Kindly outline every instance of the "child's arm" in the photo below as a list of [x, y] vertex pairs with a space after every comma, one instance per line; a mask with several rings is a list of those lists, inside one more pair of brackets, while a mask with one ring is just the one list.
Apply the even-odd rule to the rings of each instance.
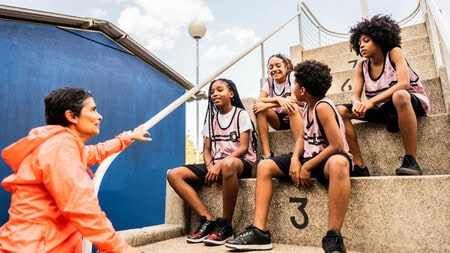
[[211, 154], [211, 140], [209, 137], [205, 137], [203, 153], [204, 162], [206, 167], [207, 167], [207, 170], [213, 166], [213, 160]]
[[304, 148], [303, 127], [304, 126], [298, 126], [301, 127], [301, 131], [299, 135], [299, 138], [297, 138], [292, 156], [289, 171], [289, 175], [291, 178], [293, 182], [296, 187], [299, 187], [300, 183], [300, 173], [302, 165], [300, 161], [300, 156], [303, 154]]
[[248, 152], [249, 146], [250, 130], [246, 130], [248, 131], [241, 132], [239, 138], [240, 138], [239, 147], [230, 154], [229, 156], [234, 157], [242, 157]]
[[312, 169], [318, 166], [326, 159], [331, 156], [335, 154], [344, 152], [344, 148], [343, 137], [341, 135], [336, 116], [334, 111], [329, 104], [325, 103], [321, 103], [316, 107], [318, 119], [322, 125], [329, 144], [325, 149], [303, 165], [301, 172], [301, 179], [307, 178], [307, 176], [311, 177], [310, 176]]
[[293, 96], [286, 97], [277, 96], [273, 97], [269, 97], [267, 93], [268, 92], [262, 91], [253, 108], [253, 112], [256, 114], [257, 113], [265, 110], [269, 108], [279, 107], [283, 107], [286, 112], [291, 112], [295, 110], [294, 106], [295, 106], [296, 102], [297, 101], [293, 99]]
[[363, 117], [364, 115], [360, 113], [364, 108], [363, 109], [363, 104], [361, 102], [361, 97], [363, 90], [364, 84], [364, 80], [362, 70], [363, 61], [359, 61], [356, 67], [356, 70], [355, 83], [353, 91], [353, 96], [351, 97], [352, 109], [352, 114], [356, 117]]

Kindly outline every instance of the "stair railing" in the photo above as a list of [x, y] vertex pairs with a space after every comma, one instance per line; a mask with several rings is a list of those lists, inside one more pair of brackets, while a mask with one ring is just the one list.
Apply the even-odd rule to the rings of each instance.
[[450, 72], [448, 67], [450, 63], [450, 34], [448, 26], [445, 22], [440, 11], [437, 6], [434, 0], [420, 0], [423, 14], [424, 12], [424, 18], [430, 31], [430, 39], [432, 44], [433, 52], [436, 64], [436, 69], [439, 70], [442, 68], [446, 69], [447, 78], [450, 77]]
[[303, 0], [299, 0], [297, 6], [298, 12], [300, 13], [298, 17], [299, 30], [300, 44], [304, 50], [317, 48], [320, 47], [345, 41], [348, 41], [349, 37], [349, 33], [343, 33], [332, 31], [323, 26], [314, 15], [308, 7]]
[[[316, 48], [341, 42], [348, 41], [350, 36], [349, 32], [343, 33], [329, 30], [329, 29], [322, 25], [312, 12], [304, 2], [303, 0], [299, 0], [297, 6], [298, 11], [299, 10], [300, 14], [298, 18], [299, 30], [299, 39], [301, 47], [305, 50], [313, 49]], [[416, 7], [413, 12], [403, 19], [398, 21], [398, 24], [402, 27], [409, 25], [416, 24], [423, 21], [421, 13], [421, 5], [419, 0]]]

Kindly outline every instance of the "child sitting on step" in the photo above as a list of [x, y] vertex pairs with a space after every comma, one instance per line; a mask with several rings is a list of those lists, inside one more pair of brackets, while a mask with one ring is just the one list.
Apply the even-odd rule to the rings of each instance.
[[253, 107], [253, 111], [256, 117], [256, 122], [263, 154], [262, 159], [272, 158], [274, 155], [270, 148], [268, 131], [269, 133], [269, 125], [276, 130], [282, 130], [291, 129], [294, 139], [295, 139], [299, 136], [299, 132], [292, 124], [300, 125], [301, 120], [295, 98], [291, 96], [291, 83], [293, 83], [294, 79], [291, 60], [287, 57], [279, 53], [271, 56], [268, 61], [268, 71], [269, 75], [268, 82], [262, 88], [258, 99]]
[[[200, 216], [200, 225], [196, 231], [187, 237], [187, 242], [194, 243], [203, 243], [207, 245], [219, 245], [224, 244], [226, 239], [233, 235], [232, 220], [238, 193], [239, 185], [238, 179], [251, 176], [252, 167], [256, 160], [256, 140], [253, 124], [241, 101], [235, 85], [230, 79], [218, 79], [211, 82], [209, 89], [209, 101], [205, 121], [205, 125], [202, 133], [205, 137], [203, 155], [205, 164], [190, 164], [167, 171], [167, 180], [176, 193]], [[194, 183], [211, 185], [218, 182], [222, 182], [223, 206], [222, 218], [215, 218], [203, 203], [196, 192]]]
[[345, 129], [341, 118], [333, 102], [324, 96], [331, 85], [332, 78], [328, 66], [316, 61], [305, 61], [295, 66], [295, 84], [293, 92], [297, 100], [306, 102], [301, 116], [303, 125], [298, 129], [303, 138], [297, 138], [293, 152], [260, 161], [257, 167], [257, 173], [255, 195], [255, 209], [253, 225], [248, 226], [245, 231], [239, 234], [233, 239], [227, 241], [225, 246], [238, 250], [267, 250], [272, 249], [271, 237], [270, 232], [265, 228], [273, 192], [273, 177], [290, 177], [295, 187], [309, 187], [313, 185], [312, 177], [316, 178], [323, 185], [328, 188], [329, 210], [328, 232], [322, 239], [322, 246], [325, 252], [345, 252], [345, 247], [340, 231], [343, 224], [350, 196], [350, 180], [349, 176], [352, 165], [352, 158], [344, 134]]
[[[355, 119], [385, 124], [389, 132], [399, 132], [402, 138], [405, 154], [402, 165], [396, 169], [396, 175], [421, 175], [422, 171], [417, 161], [417, 116], [424, 116], [430, 112], [430, 103], [418, 76], [412, 69], [407, 62], [400, 47], [401, 41], [399, 25], [388, 16], [375, 15], [371, 20], [364, 20], [351, 28], [350, 42], [356, 53], [365, 58], [357, 64], [356, 71], [355, 86], [351, 100], [351, 104], [346, 104], [337, 107], [344, 121], [347, 139], [355, 164], [351, 176], [370, 176], [369, 172], [363, 161], [355, 130], [350, 119]], [[362, 102], [361, 95], [364, 87], [366, 100]]]

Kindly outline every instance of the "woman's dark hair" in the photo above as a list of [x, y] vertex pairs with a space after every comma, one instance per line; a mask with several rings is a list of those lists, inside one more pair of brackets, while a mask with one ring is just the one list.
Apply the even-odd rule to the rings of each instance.
[[[234, 95], [231, 99], [231, 104], [234, 106], [242, 109], [245, 110], [245, 108], [241, 100], [237, 89], [235, 83], [231, 80], [222, 78], [218, 78], [220, 79], [213, 80], [210, 85], [208, 89], [208, 103], [207, 110], [204, 121], [204, 124], [208, 123], [209, 125], [210, 136], [213, 136], [212, 120], [214, 119], [214, 115], [218, 110], [218, 109], [213, 102], [211, 98], [211, 89], [214, 83], [218, 81], [219, 81], [223, 82], [227, 84], [228, 89], [234, 93]], [[255, 152], [256, 152], [257, 144], [257, 138], [255, 128], [252, 120], [250, 120], [252, 125], [252, 147], [253, 147]]]
[[401, 47], [401, 43], [400, 28], [398, 24], [389, 16], [383, 15], [376, 15], [369, 19], [365, 19], [360, 22], [356, 25], [350, 29], [350, 42], [352, 47], [355, 51], [357, 55], [361, 55], [360, 50], [359, 40], [361, 35], [366, 35], [370, 37], [373, 41], [375, 43], [380, 46], [384, 54], [385, 54], [395, 47]]
[[330, 68], [326, 65], [317, 61], [313, 60], [306, 60], [296, 65], [294, 69], [295, 73], [295, 79], [299, 86], [304, 87], [308, 93], [315, 97], [320, 98], [325, 97], [326, 93], [330, 87], [332, 82], [332, 77], [330, 73]]
[[286, 66], [288, 70], [288, 72], [293, 70], [293, 65], [291, 60], [290, 59], [290, 58], [283, 54], [279, 53], [278, 53], [276, 54], [275, 54], [269, 57], [268, 62], [269, 63], [271, 58], [275, 57], [281, 59], [282, 61]]
[[79, 116], [84, 105], [85, 100], [90, 97], [92, 97], [91, 93], [81, 88], [66, 87], [51, 91], [44, 99], [45, 105], [45, 119], [47, 125], [60, 125], [66, 127], [70, 125], [70, 122], [66, 118], [65, 113], [68, 109], [73, 112], [74, 116]]

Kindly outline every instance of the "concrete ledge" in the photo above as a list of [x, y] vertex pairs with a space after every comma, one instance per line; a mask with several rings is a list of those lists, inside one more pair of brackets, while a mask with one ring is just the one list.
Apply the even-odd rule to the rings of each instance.
[[[428, 96], [430, 100], [431, 105], [431, 109], [430, 114], [439, 114], [446, 113], [445, 97], [446, 95], [443, 88], [444, 84], [441, 80], [443, 78], [434, 78], [422, 80], [422, 83]], [[340, 92], [336, 93], [329, 91], [326, 95], [336, 103], [334, 104], [349, 103], [350, 99], [353, 94], [353, 91]], [[363, 100], [365, 97], [363, 92], [363, 94]]]
[[[189, 253], [206, 253], [229, 252], [235, 252], [228, 248], [224, 245], [218, 246], [206, 246], [202, 243], [198, 244], [194, 244], [186, 243], [186, 237], [180, 237], [158, 242], [153, 244], [140, 247], [139, 248], [142, 252], [149, 253], [155, 253], [153, 252], [162, 253], [174, 253], [178, 252]], [[272, 250], [257, 251], [259, 252], [282, 253], [292, 253], [296, 252], [307, 253], [323, 253], [323, 249], [318, 247], [311, 247], [294, 245], [278, 244], [275, 243]], [[349, 253], [356, 253], [356, 251], [346, 251]]]
[[[421, 55], [413, 57], [407, 58], [408, 62], [411, 66], [416, 72], [419, 76], [421, 80], [431, 79], [437, 77], [437, 72], [435, 66], [433, 55], [430, 53], [426, 53]], [[356, 68], [349, 68], [347, 70], [335, 71], [331, 68], [333, 79], [332, 84], [328, 92], [331, 93], [338, 93], [344, 91], [348, 91], [352, 89], [349, 87], [354, 87], [354, 83], [355, 75]], [[347, 63], [347, 61], [342, 61], [345, 66], [354, 66]]]
[[162, 224], [163, 225], [158, 225], [140, 228], [135, 229], [131, 229], [119, 231], [119, 234], [131, 245], [135, 247], [146, 245], [157, 242], [177, 237], [184, 235], [185, 228], [178, 225]]
[[[390, 133], [386, 130], [384, 125], [380, 124], [365, 122], [358, 122], [355, 126], [363, 158], [370, 171], [371, 175], [379, 176], [388, 175], [395, 175], [395, 169], [400, 166], [402, 161], [398, 159], [404, 156], [404, 151], [400, 133]], [[440, 114], [427, 117], [420, 117], [418, 120], [418, 150], [419, 162], [425, 175], [437, 175], [450, 174], [450, 155], [449, 151], [450, 143], [450, 127], [450, 116], [446, 114]], [[290, 129], [283, 131], [275, 131], [269, 133], [269, 139], [272, 149], [277, 155], [291, 152], [294, 146], [293, 138]]]
[[[450, 248], [450, 242], [447, 237], [450, 232], [450, 175], [432, 176], [400, 177], [395, 176], [387, 177], [355, 178], [351, 179], [352, 190], [350, 202], [343, 231], [347, 248], [353, 250], [365, 252], [447, 252]], [[271, 231], [275, 243], [316, 247], [320, 247], [321, 239], [327, 230], [328, 214], [328, 197], [326, 189], [316, 182], [312, 189], [295, 188], [288, 180], [274, 179], [274, 191], [268, 221], [268, 227]], [[253, 222], [254, 204], [255, 179], [240, 180], [240, 188], [233, 222], [235, 230], [240, 231]], [[222, 195], [220, 186], [202, 187], [199, 193], [204, 202], [214, 215], [220, 216], [222, 212]], [[198, 224], [198, 217], [192, 213], [190, 231], [196, 230]]]

